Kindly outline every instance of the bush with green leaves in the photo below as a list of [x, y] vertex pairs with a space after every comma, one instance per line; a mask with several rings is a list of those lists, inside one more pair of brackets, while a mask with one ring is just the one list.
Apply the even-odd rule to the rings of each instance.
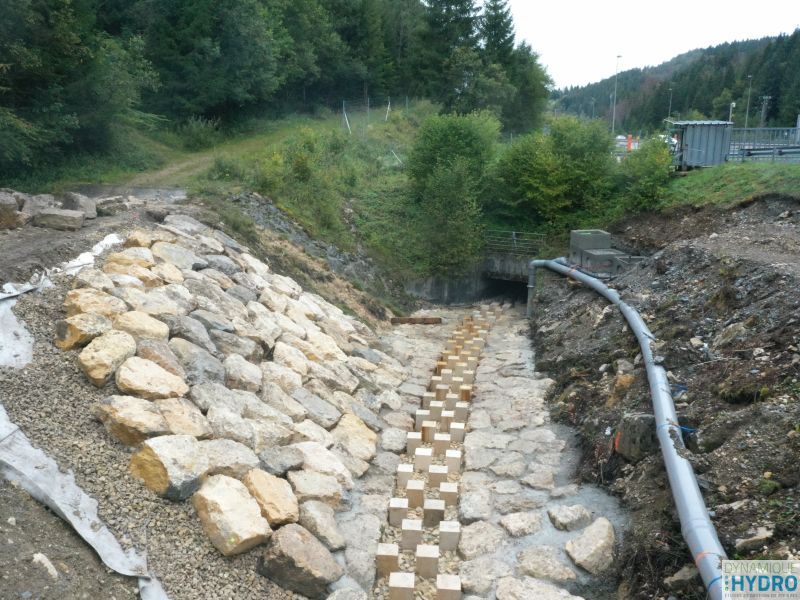
[[639, 209], [653, 208], [665, 197], [669, 180], [669, 176], [672, 165], [672, 156], [666, 143], [657, 137], [646, 140], [639, 149], [629, 154], [621, 163], [620, 174], [620, 181], [621, 193], [625, 203], [629, 207]]

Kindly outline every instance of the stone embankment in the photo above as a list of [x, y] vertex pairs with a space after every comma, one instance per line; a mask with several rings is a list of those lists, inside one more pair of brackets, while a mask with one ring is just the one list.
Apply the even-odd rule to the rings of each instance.
[[[224, 558], [258, 554], [256, 571], [286, 590], [310, 598], [455, 598], [466, 597], [527, 598], [568, 597], [610, 571], [615, 543], [615, 507], [572, 485], [561, 486], [565, 444], [548, 426], [542, 398], [551, 382], [533, 373], [531, 352], [521, 316], [507, 307], [441, 311], [443, 326], [400, 325], [380, 336], [321, 297], [304, 291], [293, 279], [277, 274], [233, 239], [186, 216], [170, 215], [156, 229], [132, 231], [123, 246], [77, 275], [63, 302], [64, 318], [55, 323], [55, 345], [73, 353], [87, 381], [105, 394], [89, 410], [128, 454], [127, 478], [140, 483], [141, 494], [192, 507], [213, 552]], [[202, 597], [168, 585], [174, 598]]]

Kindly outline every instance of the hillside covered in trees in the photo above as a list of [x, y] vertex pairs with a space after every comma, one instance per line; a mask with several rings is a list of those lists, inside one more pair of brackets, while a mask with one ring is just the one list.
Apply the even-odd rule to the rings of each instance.
[[[794, 126], [800, 110], [800, 29], [793, 34], [724, 44], [686, 53], [658, 66], [624, 71], [618, 74], [617, 121], [627, 131], [652, 131], [661, 127], [671, 105], [672, 117], [728, 119], [731, 102], [736, 102], [732, 118], [737, 127], [744, 127], [748, 95], [750, 94], [749, 126], [761, 126], [764, 97], [768, 97], [764, 111], [764, 124], [770, 126]], [[559, 109], [574, 114], [609, 118], [615, 78], [611, 77], [589, 85], [554, 91], [553, 96]]]
[[535, 127], [546, 101], [549, 79], [530, 46], [515, 43], [513, 22], [505, 0], [487, 0], [481, 12], [472, 0], [167, 0], [6, 0], [0, 4], [0, 174], [57, 162], [63, 154], [78, 151], [101, 152], [114, 142], [115, 131], [126, 124], [171, 126], [183, 123], [227, 123], [248, 116], [305, 111], [341, 103], [342, 99], [384, 96], [429, 98], [449, 112], [464, 113], [486, 108], [501, 117], [505, 129], [517, 132]]

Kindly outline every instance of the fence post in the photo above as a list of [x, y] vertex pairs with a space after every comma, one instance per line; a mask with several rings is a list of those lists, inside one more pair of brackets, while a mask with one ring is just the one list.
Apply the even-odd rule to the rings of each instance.
[[352, 131], [346, 111], [346, 102], [344, 99], [342, 102], [342, 108], [344, 120], [348, 130], [349, 134], [352, 135]]
[[387, 108], [385, 116], [385, 122], [388, 122], [389, 115], [391, 108], [391, 97], [388, 97], [387, 104]]

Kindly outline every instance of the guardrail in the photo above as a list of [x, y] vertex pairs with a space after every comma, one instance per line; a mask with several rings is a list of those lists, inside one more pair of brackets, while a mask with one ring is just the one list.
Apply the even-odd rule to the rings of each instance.
[[485, 232], [485, 248], [487, 253], [512, 255], [515, 256], [522, 256], [530, 258], [536, 256], [543, 244], [545, 235], [541, 234], [522, 232], [499, 230], [489, 230]]

